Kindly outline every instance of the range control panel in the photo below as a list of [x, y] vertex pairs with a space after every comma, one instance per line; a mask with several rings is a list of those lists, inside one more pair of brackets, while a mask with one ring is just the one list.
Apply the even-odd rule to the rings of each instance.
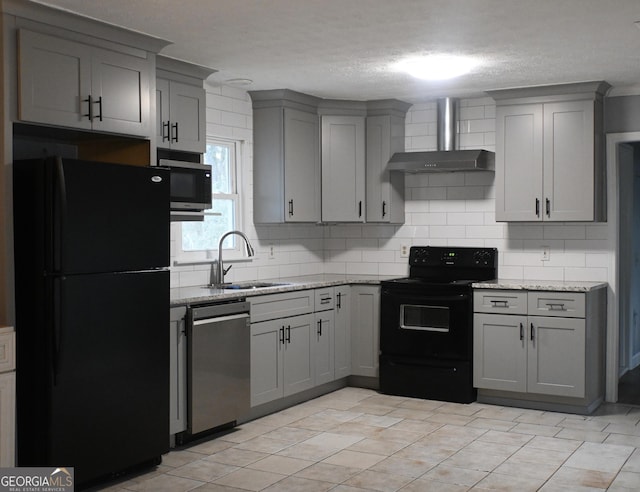
[[409, 261], [409, 266], [432, 266], [469, 268], [470, 267], [493, 267], [497, 266], [497, 249], [493, 248], [451, 247], [412, 246], [410, 250]]

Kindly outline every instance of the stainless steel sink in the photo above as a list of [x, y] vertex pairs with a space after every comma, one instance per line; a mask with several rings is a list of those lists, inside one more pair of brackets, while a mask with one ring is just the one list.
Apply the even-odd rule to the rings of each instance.
[[206, 288], [216, 288], [228, 290], [248, 290], [264, 288], [282, 286], [291, 285], [290, 283], [280, 282], [261, 282], [258, 281], [254, 282], [247, 282], [231, 283], [227, 283], [220, 285], [215, 285], [211, 284], [204, 287]]

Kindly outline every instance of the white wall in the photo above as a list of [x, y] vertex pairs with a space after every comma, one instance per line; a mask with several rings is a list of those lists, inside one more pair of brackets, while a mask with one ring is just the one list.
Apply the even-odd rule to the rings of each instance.
[[[377, 274], [402, 276], [407, 274], [407, 259], [400, 257], [400, 245], [448, 245], [497, 247], [499, 251], [500, 276], [504, 278], [539, 280], [575, 280], [608, 281], [612, 276], [610, 224], [555, 223], [550, 225], [496, 223], [494, 219], [494, 174], [489, 172], [421, 174], [408, 176], [406, 184], [406, 223], [401, 226], [365, 224], [361, 225], [294, 225], [254, 226], [252, 219], [252, 131], [251, 102], [247, 92], [235, 88], [207, 86], [207, 128], [212, 135], [243, 140], [242, 163], [244, 228], [259, 253], [253, 262], [235, 263], [227, 278], [231, 280], [265, 279], [321, 273]], [[460, 113], [458, 144], [460, 148], [495, 149], [495, 105], [489, 97], [459, 101]], [[434, 102], [414, 105], [406, 116], [406, 150], [434, 150], [436, 146], [436, 106]], [[208, 282], [209, 264], [173, 267], [172, 286], [200, 285]], [[179, 224], [172, 224], [172, 254], [176, 255], [175, 242], [179, 236]], [[550, 261], [541, 261], [542, 246], [551, 247]], [[274, 258], [270, 259], [268, 253], [273, 246]]]

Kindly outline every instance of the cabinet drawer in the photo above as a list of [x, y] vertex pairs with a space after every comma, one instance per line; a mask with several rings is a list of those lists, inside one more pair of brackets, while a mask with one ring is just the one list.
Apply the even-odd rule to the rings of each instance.
[[528, 315], [568, 317], [585, 318], [585, 294], [581, 293], [561, 292], [529, 292], [528, 297]]
[[489, 289], [485, 290], [474, 290], [474, 312], [502, 314], [527, 314], [527, 292], [515, 290], [494, 290]]
[[252, 323], [260, 322], [285, 317], [312, 313], [314, 310], [314, 290], [304, 290], [280, 294], [272, 294], [252, 297], [248, 298], [251, 308], [250, 314]]
[[0, 333], [0, 372], [5, 372], [15, 370], [15, 333], [13, 332]]
[[328, 288], [315, 289], [315, 311], [333, 310], [335, 303], [334, 287], [326, 287]]

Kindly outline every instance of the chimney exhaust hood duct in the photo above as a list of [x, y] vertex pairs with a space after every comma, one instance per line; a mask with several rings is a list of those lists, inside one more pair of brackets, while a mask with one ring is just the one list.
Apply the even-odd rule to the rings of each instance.
[[427, 172], [478, 171], [493, 171], [495, 167], [495, 153], [485, 150], [456, 150], [456, 123], [455, 116], [457, 101], [451, 98], [438, 99], [437, 108], [437, 133], [438, 151], [395, 152], [389, 161], [386, 170], [391, 171], [400, 171], [410, 173]]

